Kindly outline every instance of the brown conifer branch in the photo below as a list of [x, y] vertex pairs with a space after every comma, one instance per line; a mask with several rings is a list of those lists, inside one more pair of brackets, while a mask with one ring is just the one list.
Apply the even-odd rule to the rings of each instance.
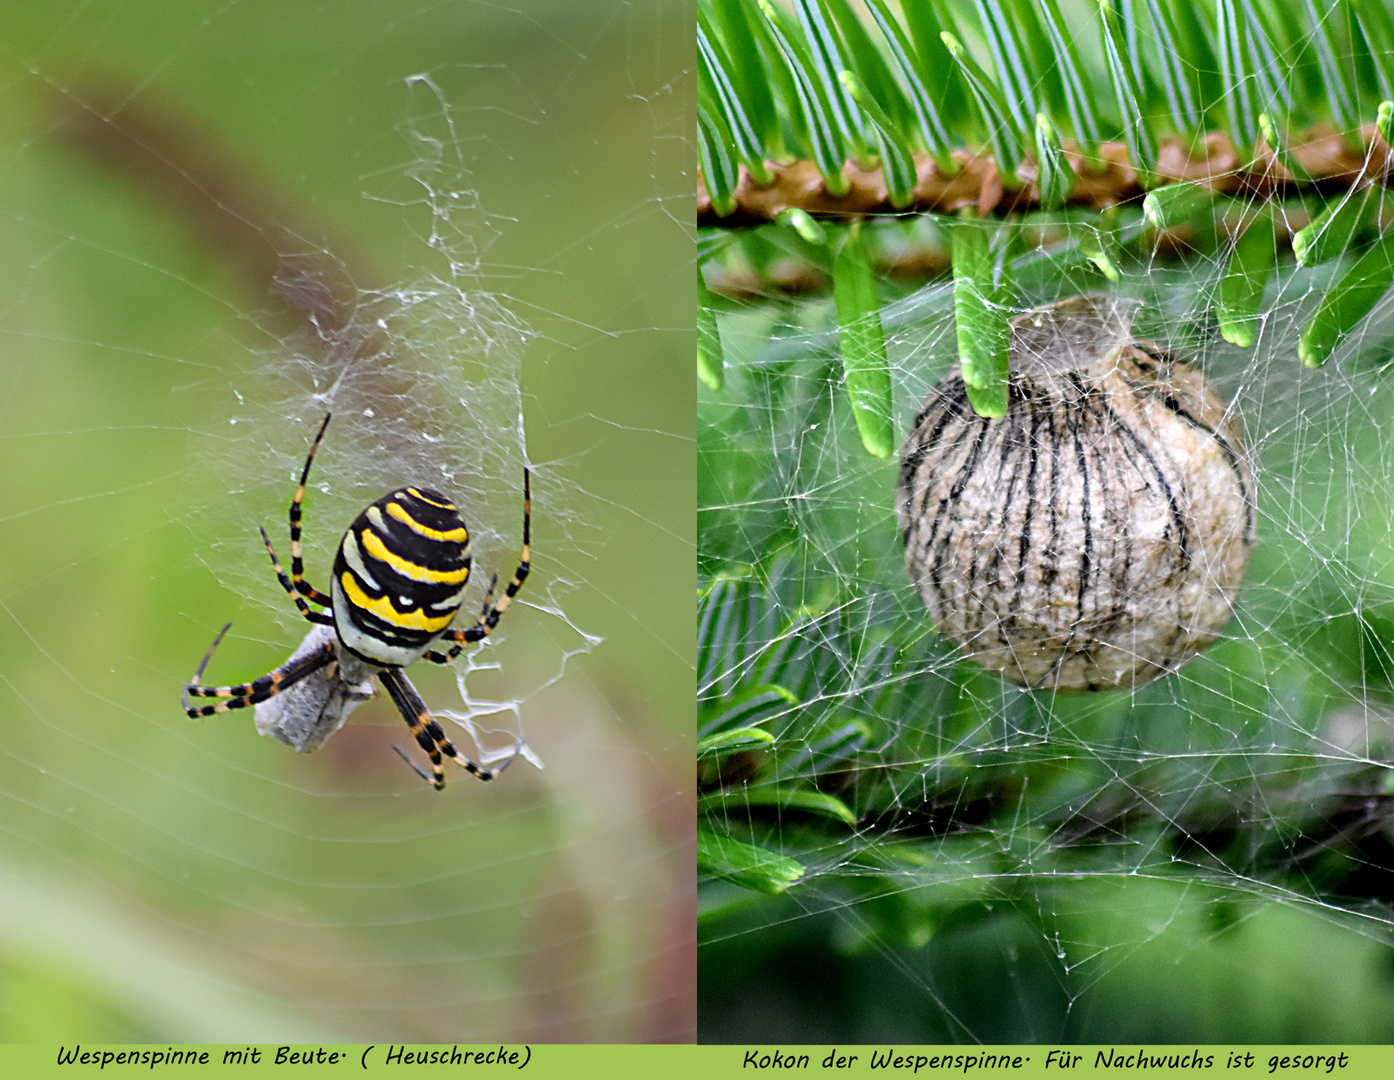
[[[755, 184], [743, 165], [734, 195], [735, 209], [726, 216], [716, 214], [703, 180], [699, 177], [698, 226], [736, 227], [773, 221], [782, 209], [797, 208], [818, 215], [847, 216], [917, 211], [949, 213], [971, 206], [981, 215], [1011, 213], [1041, 208], [1032, 162], [1022, 166], [1022, 182], [1008, 186], [991, 157], [959, 150], [952, 155], [959, 167], [957, 174], [946, 178], [926, 152], [915, 154], [918, 180], [911, 205], [899, 210], [892, 206], [880, 168], [867, 171], [850, 162], [841, 171], [851, 188], [842, 198], [830, 195], [815, 165], [809, 161], [769, 165], [775, 180], [764, 188]], [[1265, 144], [1260, 143], [1252, 162], [1244, 164], [1227, 134], [1210, 133], [1195, 147], [1178, 138], [1163, 144], [1152, 172], [1160, 183], [1187, 181], [1207, 184], [1217, 194], [1263, 199], [1295, 193], [1302, 187]], [[1389, 184], [1394, 153], [1372, 124], [1361, 128], [1359, 150], [1331, 127], [1313, 127], [1289, 148], [1296, 161], [1312, 176], [1317, 189], [1345, 190], [1365, 181]], [[1111, 142], [1099, 146], [1100, 162], [1088, 163], [1078, 148], [1067, 144], [1064, 151], [1078, 178], [1067, 204], [1097, 211], [1139, 199], [1145, 194], [1123, 143]]]

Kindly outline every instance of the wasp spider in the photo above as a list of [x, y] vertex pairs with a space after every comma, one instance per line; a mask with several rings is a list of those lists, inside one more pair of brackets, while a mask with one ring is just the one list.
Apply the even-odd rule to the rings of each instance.
[[[389, 493], [365, 509], [350, 526], [337, 549], [330, 596], [318, 591], [305, 579], [301, 538], [301, 505], [314, 456], [331, 417], [327, 414], [311, 446], [289, 511], [291, 571], [286, 575], [263, 528], [260, 533], [279, 581], [308, 622], [333, 629], [313, 634], [287, 663], [250, 683], [220, 687], [200, 686], [204, 670], [231, 623], [222, 629], [183, 691], [182, 702], [189, 717], [197, 718], [262, 703], [317, 673], [334, 687], [305, 697], [318, 712], [305, 731], [289, 739], [281, 729], [270, 732], [302, 751], [313, 750], [337, 728], [352, 707], [372, 692], [367, 679], [376, 674], [431, 763], [430, 776], [408, 759], [416, 773], [439, 790], [445, 783], [442, 754], [481, 780], [491, 780], [495, 773], [472, 762], [456, 750], [401, 669], [420, 658], [445, 665], [467, 645], [489, 636], [530, 573], [530, 474], [525, 467], [522, 559], [502, 595], [495, 600], [497, 574], [489, 586], [480, 616], [466, 629], [449, 629], [462, 603], [471, 567], [469, 534], [454, 504], [436, 490], [409, 486]], [[189, 698], [218, 698], [217, 704], [194, 706]], [[431, 646], [450, 642], [442, 653]]]

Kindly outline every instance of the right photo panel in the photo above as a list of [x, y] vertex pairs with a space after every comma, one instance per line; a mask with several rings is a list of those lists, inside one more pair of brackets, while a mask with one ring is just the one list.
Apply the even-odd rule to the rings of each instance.
[[1380, 0], [1323, 4], [1252, 0], [698, 0], [698, 1041], [759, 1044], [1380, 1043], [1394, 1031], [1394, 209], [1387, 189], [1394, 164], [1394, 13]]

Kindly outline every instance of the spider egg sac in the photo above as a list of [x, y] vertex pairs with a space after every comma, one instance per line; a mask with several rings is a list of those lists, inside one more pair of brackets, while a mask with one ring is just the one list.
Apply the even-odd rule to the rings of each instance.
[[903, 449], [896, 507], [908, 572], [937, 628], [974, 660], [1019, 684], [1063, 690], [1092, 690], [1138, 686], [1177, 668], [1211, 643], [1228, 621], [1255, 538], [1254, 484], [1238, 417], [1227, 409], [1198, 370], [1154, 343], [1134, 340], [1130, 329], [1138, 302], [1094, 293], [1028, 311], [1012, 321], [1008, 412], [991, 420], [974, 413], [959, 373], [946, 374], [925, 400]]

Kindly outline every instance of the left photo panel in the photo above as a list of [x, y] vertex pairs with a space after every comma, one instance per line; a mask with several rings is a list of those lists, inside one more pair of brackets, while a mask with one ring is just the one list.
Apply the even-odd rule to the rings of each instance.
[[0, 534], [0, 1043], [684, 1043], [695, 1039], [694, 656], [695, 513], [693, 8], [690, 2], [348, 3], [333, 13], [263, 0], [57, 3], [0, 14]]

